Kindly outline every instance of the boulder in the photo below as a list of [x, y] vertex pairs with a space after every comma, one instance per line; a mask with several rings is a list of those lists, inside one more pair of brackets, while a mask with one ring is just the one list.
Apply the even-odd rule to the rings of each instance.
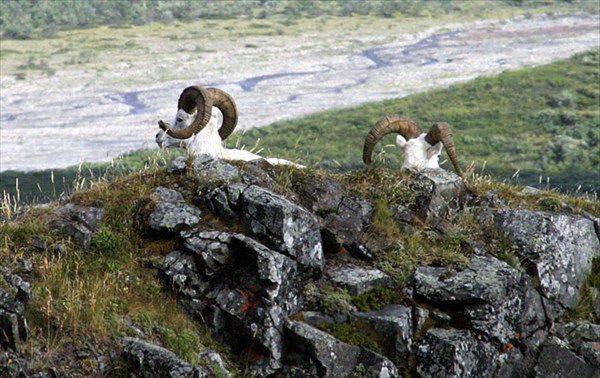
[[195, 157], [192, 164], [193, 172], [195, 176], [205, 181], [216, 181], [228, 183], [232, 183], [240, 180], [240, 172], [238, 168], [222, 160], [217, 159], [205, 154], [202, 154]]
[[182, 194], [176, 190], [164, 187], [157, 187], [152, 190], [151, 195], [156, 202], [156, 204], [149, 217], [148, 223], [152, 230], [161, 232], [174, 233], [190, 228], [200, 222], [201, 216], [201, 211], [197, 207], [186, 202]]
[[437, 307], [450, 310], [460, 319], [466, 318], [472, 328], [504, 343], [516, 337], [517, 333], [529, 335], [545, 325], [544, 310], [539, 296], [534, 288], [528, 275], [491, 256], [473, 256], [466, 267], [458, 272], [440, 267], [418, 267], [412, 278], [415, 294]]
[[160, 378], [164, 377], [179, 378], [205, 378], [213, 377], [213, 373], [208, 368], [202, 367], [195, 367], [179, 358], [171, 351], [162, 347], [152, 344], [146, 342], [136, 338], [126, 337], [123, 341], [123, 353], [127, 361], [129, 361], [139, 377], [146, 378]]
[[597, 368], [587, 363], [582, 357], [578, 356], [573, 352], [563, 345], [559, 343], [550, 343], [543, 347], [539, 356], [537, 364], [535, 368], [535, 378], [555, 378], [570, 377], [593, 378], [597, 377], [600, 372]]
[[304, 270], [320, 273], [323, 269], [324, 262], [319, 223], [316, 216], [281, 196], [258, 186], [251, 185], [241, 193], [240, 200], [242, 221], [253, 234], [269, 241], [274, 248], [294, 258]]
[[397, 368], [389, 359], [368, 349], [344, 343], [327, 333], [300, 321], [287, 321], [284, 335], [286, 344], [285, 357], [289, 370], [299, 370], [296, 376], [327, 377], [333, 377], [356, 376], [359, 372], [361, 377], [370, 378], [385, 378], [400, 377]]
[[526, 266], [531, 266], [539, 279], [542, 295], [565, 308], [573, 308], [577, 303], [579, 296], [579, 291], [592, 266], [592, 259], [596, 256], [600, 256], [600, 245], [593, 221], [576, 215], [524, 210], [501, 210], [496, 213], [494, 219], [497, 226], [513, 244], [517, 254], [526, 261]]
[[441, 169], [430, 169], [419, 171], [411, 171], [413, 180], [410, 185], [411, 189], [415, 191], [415, 208], [417, 215], [425, 219], [432, 219], [437, 217], [446, 218], [458, 212], [465, 204], [468, 195], [468, 191], [464, 182], [459, 176], [449, 171]]
[[152, 189], [151, 194], [157, 202], [162, 202], [175, 203], [186, 202], [182, 194], [176, 190], [160, 186]]
[[72, 239], [75, 244], [85, 249], [89, 249], [91, 244], [91, 237], [92, 233], [98, 230], [102, 218], [104, 214], [104, 209], [93, 207], [82, 206], [69, 203], [56, 209], [49, 219], [49, 224], [51, 228], [56, 230], [66, 237]]
[[417, 349], [417, 373], [423, 377], [493, 377], [498, 361], [498, 353], [495, 346], [480, 340], [471, 332], [466, 330], [432, 328], [428, 330]]
[[387, 274], [375, 268], [369, 269], [359, 267], [355, 265], [350, 264], [327, 271], [327, 274], [330, 278], [332, 282], [341, 287], [347, 289], [349, 294], [355, 296], [379, 287], [391, 287], [395, 284], [393, 278]]
[[388, 350], [393, 350], [402, 356], [407, 357], [409, 353], [413, 351], [414, 323], [412, 308], [396, 304], [392, 304], [385, 307], [380, 310], [352, 314], [357, 318], [367, 320], [383, 341]]
[[266, 376], [281, 368], [282, 342], [281, 336], [285, 319], [300, 310], [302, 306], [302, 286], [299, 279], [297, 263], [289, 257], [266, 247], [260, 243], [241, 234], [212, 231], [204, 232], [181, 232], [187, 252], [174, 252], [166, 257], [164, 267], [165, 273], [184, 298], [184, 306], [193, 313], [200, 316], [214, 329], [215, 333], [237, 345], [240, 350], [252, 345], [258, 355], [262, 356], [251, 369], [257, 375]]
[[167, 171], [170, 173], [178, 174], [182, 174], [186, 172], [187, 166], [186, 160], [187, 160], [185, 156], [177, 156], [170, 161], [167, 166]]

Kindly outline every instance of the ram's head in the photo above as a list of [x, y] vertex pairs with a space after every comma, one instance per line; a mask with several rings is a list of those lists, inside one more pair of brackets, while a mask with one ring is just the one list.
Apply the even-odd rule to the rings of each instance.
[[161, 130], [156, 134], [156, 141], [159, 146], [163, 148], [172, 147], [186, 147], [190, 139], [195, 135], [201, 132], [211, 120], [212, 115], [212, 106], [217, 107], [223, 115], [223, 121], [221, 126], [218, 131], [222, 141], [225, 140], [234, 130], [237, 124], [238, 116], [236, 105], [232, 97], [222, 90], [215, 88], [204, 88], [200, 86], [191, 86], [184, 89], [179, 98], [176, 119], [172, 127], [163, 121], [159, 121], [159, 126]]
[[464, 173], [458, 163], [458, 159], [451, 131], [447, 123], [441, 122], [434, 124], [427, 134], [423, 133], [416, 123], [408, 119], [395, 115], [389, 115], [381, 118], [373, 127], [369, 132], [364, 144], [363, 153], [363, 161], [367, 164], [371, 163], [372, 159], [372, 155], [375, 145], [385, 136], [391, 133], [398, 133], [396, 144], [404, 151], [404, 161], [402, 167], [419, 170], [429, 168], [439, 168], [439, 159], [443, 147], [445, 147], [448, 155], [457, 173], [464, 178]]

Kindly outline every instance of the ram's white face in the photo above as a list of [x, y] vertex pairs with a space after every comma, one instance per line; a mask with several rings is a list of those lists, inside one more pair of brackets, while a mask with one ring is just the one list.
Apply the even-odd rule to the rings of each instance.
[[439, 159], [443, 146], [441, 142], [439, 142], [433, 146], [426, 142], [425, 139], [426, 134], [421, 134], [419, 137], [407, 140], [403, 137], [399, 135], [396, 139], [396, 144], [404, 151], [404, 161], [402, 167], [405, 168], [418, 169], [439, 168]]
[[[155, 136], [155, 140], [159, 147], [164, 148], [178, 147], [187, 148], [191, 138], [185, 139], [180, 139], [174, 138], [170, 136], [165, 132], [161, 128]], [[171, 126], [175, 128], [183, 129], [191, 124], [195, 117], [195, 113], [190, 114], [181, 109], [177, 112], [175, 120]]]
[[[160, 148], [165, 148], [178, 147], [187, 148], [189, 143], [192, 138], [184, 139], [180, 139], [174, 138], [170, 136], [160, 128], [155, 137], [156, 142]], [[177, 112], [175, 121], [172, 125], [172, 127], [177, 128], [183, 128], [187, 127], [191, 124], [197, 114], [195, 113], [190, 114], [181, 109]]]

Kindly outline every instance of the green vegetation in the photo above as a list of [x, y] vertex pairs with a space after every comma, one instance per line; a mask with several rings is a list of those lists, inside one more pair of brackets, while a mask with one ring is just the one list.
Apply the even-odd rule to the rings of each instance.
[[[117, 348], [121, 336], [135, 336], [139, 330], [152, 340], [172, 350], [185, 359], [193, 363], [199, 361], [197, 351], [207, 348], [226, 350], [214, 342], [209, 331], [192, 320], [178, 304], [174, 295], [164, 289], [164, 284], [151, 268], [174, 248], [171, 241], [163, 241], [164, 247], [143, 239], [140, 232], [138, 200], [146, 198], [152, 188], [158, 185], [167, 185], [174, 179], [162, 169], [144, 170], [111, 180], [96, 180], [85, 190], [78, 189], [70, 198], [75, 204], [102, 206], [105, 211], [99, 230], [93, 234], [90, 250], [84, 250], [51, 230], [46, 221], [50, 213], [47, 207], [7, 209], [5, 202], [0, 206], [4, 220], [0, 225], [0, 265], [19, 273], [18, 259], [28, 259], [33, 262], [34, 272], [20, 272], [32, 285], [32, 297], [29, 303], [27, 316], [31, 336], [24, 347], [34, 355], [37, 350], [45, 350], [37, 363], [51, 367], [71, 357], [62, 355], [65, 345], [92, 342], [102, 348]], [[97, 361], [91, 358], [86, 363], [82, 361], [80, 375], [87, 376], [98, 371]], [[118, 364], [117, 370], [127, 368]]]
[[[499, 179], [537, 187], [550, 187], [572, 192], [600, 192], [600, 106], [600, 90], [597, 84], [600, 77], [600, 50], [594, 49], [565, 60], [539, 67], [504, 73], [491, 77], [484, 77], [443, 89], [398, 99], [369, 103], [353, 108], [332, 110], [289, 121], [278, 122], [266, 127], [251, 129], [240, 137], [240, 145], [252, 145], [260, 138], [260, 147], [264, 147], [263, 155], [283, 157], [311, 166], [341, 171], [364, 168], [361, 158], [362, 144], [369, 129], [382, 115], [400, 114], [416, 121], [426, 130], [434, 121], [447, 121], [453, 129], [461, 163], [464, 167], [472, 163], [474, 172], [490, 174]], [[379, 164], [398, 168], [401, 161], [401, 152], [396, 147], [386, 148], [381, 147], [393, 143], [393, 136], [387, 136], [374, 151]]]
[[[234, 0], [222, 1], [200, 0], [181, 0], [177, 1], [163, 0], [97, 0], [75, 1], [33, 0], [14, 1], [10, 0], [1, 0], [0, 5], [0, 35], [5, 38], [23, 39], [55, 36], [57, 31], [106, 25], [125, 27], [129, 25], [141, 25], [153, 22], [191, 21], [199, 19], [265, 19], [283, 17], [283, 23], [299, 18], [314, 18], [326, 15], [333, 16], [372, 15], [383, 18], [388, 18], [396, 16], [429, 17], [445, 15], [453, 13], [479, 15], [513, 8], [531, 10], [576, 10], [595, 11], [598, 7], [597, 2], [585, 0], [507, 0], [498, 1], [492, 0], [465, 1], [459, 0], [329, 0]], [[262, 27], [260, 22], [256, 22], [257, 28]]]

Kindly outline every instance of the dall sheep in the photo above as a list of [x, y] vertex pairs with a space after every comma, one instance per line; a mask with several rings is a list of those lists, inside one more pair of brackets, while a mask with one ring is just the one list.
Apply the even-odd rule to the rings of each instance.
[[431, 128], [428, 133], [423, 133], [414, 121], [397, 115], [389, 115], [381, 118], [373, 127], [369, 132], [365, 141], [363, 149], [363, 160], [365, 164], [370, 164], [374, 147], [383, 137], [393, 132], [399, 134], [396, 139], [396, 144], [404, 151], [404, 160], [401, 168], [420, 170], [432, 168], [439, 168], [439, 159], [443, 147], [445, 147], [449, 157], [458, 175], [463, 178], [466, 177], [459, 164], [451, 131], [447, 123], [443, 122], [435, 123]]
[[[231, 96], [218, 88], [204, 88], [200, 86], [191, 86], [184, 89], [179, 98], [176, 119], [172, 127], [161, 120], [159, 124], [160, 129], [155, 138], [156, 142], [161, 148], [180, 147], [187, 149], [188, 153], [194, 155], [206, 154], [215, 158], [227, 160], [236, 160], [249, 161], [264, 158], [249, 151], [237, 149], [230, 149], [223, 147], [222, 142], [233, 133], [238, 121], [238, 114], [236, 104]], [[290, 165], [301, 168], [305, 167], [283, 159], [271, 158], [265, 160], [274, 165]], [[217, 112], [213, 111], [214, 106], [222, 113], [222, 122], [219, 128]]]

